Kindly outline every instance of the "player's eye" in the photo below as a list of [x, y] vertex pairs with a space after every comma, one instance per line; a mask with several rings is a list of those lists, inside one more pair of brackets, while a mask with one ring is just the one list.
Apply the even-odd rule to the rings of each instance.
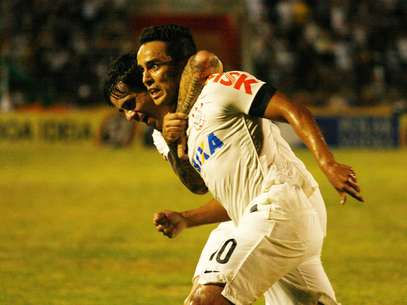
[[121, 109], [123, 110], [127, 110], [131, 111], [134, 110], [134, 109], [136, 105], [135, 99], [131, 99], [129, 100], [128, 100], [122, 104]]
[[158, 69], [160, 66], [158, 63], [151, 63], [149, 66], [149, 70], [153, 70], [153, 71]]

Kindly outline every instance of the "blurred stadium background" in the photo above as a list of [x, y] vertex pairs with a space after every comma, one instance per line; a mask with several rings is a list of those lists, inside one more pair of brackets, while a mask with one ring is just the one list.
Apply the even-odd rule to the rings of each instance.
[[0, 304], [136, 304], [145, 305], [180, 304], [188, 291], [195, 261], [211, 227], [194, 229], [173, 241], [165, 240], [153, 231], [151, 217], [153, 212], [165, 208], [183, 209], [202, 203], [204, 199], [187, 193], [177, 181], [169, 168], [151, 148], [150, 130], [124, 121], [103, 100], [101, 86], [110, 61], [118, 55], [137, 49], [137, 35], [144, 26], [163, 23], [178, 23], [191, 28], [199, 48], [209, 50], [219, 55], [227, 69], [243, 69], [287, 92], [295, 101], [308, 105], [315, 115], [329, 143], [342, 161], [350, 163], [358, 170], [368, 204], [365, 208], [352, 202], [346, 207], [338, 207], [336, 196], [290, 129], [282, 124], [283, 132], [321, 183], [329, 210], [329, 231], [324, 258], [333, 283], [343, 304], [407, 305], [407, 231], [406, 218], [407, 146], [407, 0], [320, 1], [304, 0], [271, 1], [259, 0], [71, 0], [1, 0], [0, 8], [0, 226]]

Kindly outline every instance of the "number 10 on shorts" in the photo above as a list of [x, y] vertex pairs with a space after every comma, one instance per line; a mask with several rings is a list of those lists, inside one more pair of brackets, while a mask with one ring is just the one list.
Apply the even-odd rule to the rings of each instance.
[[236, 247], [237, 243], [235, 239], [227, 239], [221, 247], [210, 256], [209, 261], [211, 261], [215, 258], [216, 261], [221, 264], [225, 264], [228, 262]]

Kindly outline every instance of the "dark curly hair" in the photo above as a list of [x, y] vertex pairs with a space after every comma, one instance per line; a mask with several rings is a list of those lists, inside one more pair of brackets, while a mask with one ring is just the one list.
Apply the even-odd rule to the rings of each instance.
[[152, 26], [144, 28], [142, 32], [139, 37], [139, 41], [140, 45], [149, 42], [158, 40], [163, 41], [167, 43], [167, 52], [172, 58], [176, 62], [180, 62], [185, 60], [197, 52], [197, 49], [190, 30], [187, 28], [179, 25], [173, 24], [162, 25]]
[[135, 54], [131, 53], [126, 54], [122, 55], [112, 61], [106, 78], [104, 82], [103, 88], [104, 94], [104, 98], [110, 105], [110, 97], [115, 91], [116, 85], [119, 81], [123, 81], [132, 91], [136, 92], [145, 91], [146, 89], [142, 81], [142, 72], [138, 69]]

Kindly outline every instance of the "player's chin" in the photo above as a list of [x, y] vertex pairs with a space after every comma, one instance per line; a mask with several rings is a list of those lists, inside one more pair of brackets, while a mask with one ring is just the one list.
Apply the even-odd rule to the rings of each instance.
[[174, 92], [169, 92], [166, 90], [162, 90], [161, 93], [153, 98], [153, 101], [156, 106], [163, 105], [168, 105], [174, 103], [176, 103], [178, 95], [173, 93]]
[[165, 95], [162, 94], [158, 96], [153, 98], [153, 101], [156, 106], [158, 106], [164, 103], [165, 101]]

